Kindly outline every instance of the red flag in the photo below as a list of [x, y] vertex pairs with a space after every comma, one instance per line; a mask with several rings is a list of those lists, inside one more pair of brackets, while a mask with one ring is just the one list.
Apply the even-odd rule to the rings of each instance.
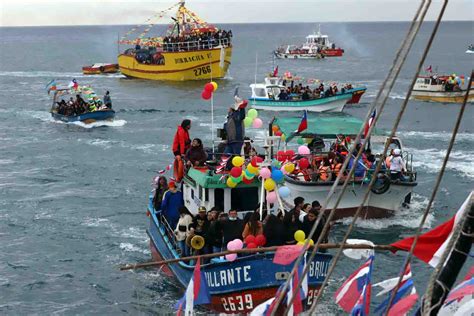
[[282, 265], [286, 265], [290, 264], [298, 257], [301, 252], [303, 248], [303, 246], [299, 245], [290, 245], [286, 246], [282, 246], [278, 247], [276, 252], [275, 253], [274, 257], [273, 262], [274, 263]]
[[419, 294], [416, 293], [409, 295], [399, 301], [391, 307], [388, 313], [388, 316], [394, 316], [403, 315], [407, 314], [410, 309], [415, 305], [418, 299], [418, 295]]
[[278, 75], [278, 66], [274, 69], [273, 73], [273, 77], [277, 77]]
[[374, 122], [376, 114], [376, 110], [375, 108], [369, 119], [364, 128], [364, 138], [366, 138], [370, 127]]
[[[440, 225], [424, 234], [419, 236], [417, 243], [414, 250], [414, 255], [423, 261], [434, 267], [436, 267], [442, 254], [445, 250], [448, 243], [452, 235], [454, 227], [458, 224], [463, 215], [467, 210], [467, 205], [473, 194], [472, 192], [457, 212], [450, 220]], [[414, 239], [414, 237], [410, 237], [391, 244], [391, 246], [395, 247], [398, 249], [408, 251], [410, 250]]]
[[297, 133], [299, 133], [307, 129], [308, 126], [307, 121], [307, 111], [305, 110], [301, 121], [299, 126], [296, 132]]
[[432, 71], [432, 66], [430, 65], [427, 69], [426, 67], [426, 71], [431, 73]]

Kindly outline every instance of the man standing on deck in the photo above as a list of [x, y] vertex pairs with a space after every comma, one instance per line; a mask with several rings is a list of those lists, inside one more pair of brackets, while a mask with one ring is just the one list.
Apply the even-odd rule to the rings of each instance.
[[287, 232], [286, 239], [287, 244], [294, 244], [295, 242], [294, 238], [294, 234], [297, 230], [301, 229], [301, 224], [299, 220], [300, 213], [304, 204], [304, 197], [296, 197], [294, 200], [294, 208], [292, 209], [284, 215], [283, 222], [286, 232]]
[[182, 192], [178, 191], [176, 187], [175, 182], [171, 181], [168, 183], [169, 190], [165, 192], [162, 202], [161, 206], [161, 210], [163, 215], [169, 223], [171, 229], [174, 231], [176, 227], [179, 220], [179, 213], [178, 211], [180, 207], [184, 205], [183, 200], [183, 196]]
[[246, 113], [245, 114], [245, 109], [248, 103], [248, 100], [243, 100], [236, 96], [235, 99], [235, 103], [233, 107], [230, 107], [227, 118], [227, 122], [223, 125], [227, 135], [227, 143], [225, 148], [224, 153], [228, 154], [232, 154], [239, 155], [244, 141], [245, 134], [244, 121]]
[[111, 100], [110, 93], [109, 91], [106, 91], [106, 95], [105, 93], [103, 100], [104, 104], [108, 109], [112, 109], [112, 104]]

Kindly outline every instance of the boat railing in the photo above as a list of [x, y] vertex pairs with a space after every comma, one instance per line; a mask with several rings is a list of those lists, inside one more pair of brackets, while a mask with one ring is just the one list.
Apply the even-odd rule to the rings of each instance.
[[226, 38], [217, 39], [211, 38], [212, 39], [197, 41], [190, 41], [170, 43], [162, 43], [163, 51], [166, 52], [192, 51], [208, 49], [219, 47], [229, 47], [231, 42], [230, 39]]
[[168, 238], [169, 243], [172, 245], [175, 250], [180, 251], [180, 246], [179, 248], [178, 242], [174, 233], [174, 229], [171, 228], [171, 226], [165, 217], [160, 213], [156, 213], [156, 216], [160, 225], [164, 228], [165, 233]]

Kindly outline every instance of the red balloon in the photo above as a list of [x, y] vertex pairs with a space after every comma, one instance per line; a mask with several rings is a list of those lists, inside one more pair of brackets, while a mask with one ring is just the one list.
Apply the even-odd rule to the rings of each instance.
[[299, 161], [299, 168], [302, 169], [307, 169], [309, 166], [309, 162], [307, 158], [301, 158]]
[[235, 178], [237, 178], [241, 176], [242, 172], [242, 168], [238, 167], [233, 167], [230, 172], [231, 176]]
[[213, 93], [206, 90], [203, 90], [201, 95], [204, 100], [207, 100], [211, 98], [212, 94]]
[[249, 249], [257, 248], [257, 244], [255, 243], [248, 243], [247, 246], [248, 250]]
[[246, 179], [245, 177], [245, 175], [242, 180], [243, 183], [247, 184], [251, 184], [254, 180], [254, 178], [250, 179]]
[[277, 154], [277, 160], [281, 162], [285, 161], [287, 157], [286, 156], [285, 152], [283, 151], [278, 151]]
[[261, 234], [256, 236], [256, 242], [257, 246], [264, 246], [266, 243], [266, 237], [263, 235]]
[[210, 92], [211, 94], [214, 90], [214, 86], [210, 83], [206, 83], [204, 87], [204, 90]]
[[276, 132], [275, 133], [276, 136], [281, 136], [282, 134], [282, 132], [280, 131], [278, 131]]
[[262, 162], [263, 162], [263, 158], [259, 157], [260, 156], [257, 156], [253, 157], [251, 161], [251, 165], [254, 167], [258, 167], [258, 164]]
[[295, 153], [293, 150], [287, 150], [285, 153], [285, 154], [287, 158], [287, 160], [291, 160], [294, 157]]
[[256, 237], [253, 235], [249, 235], [244, 239], [246, 240], [244, 240], [247, 245], [252, 244], [252, 243], [255, 244], [256, 242]]

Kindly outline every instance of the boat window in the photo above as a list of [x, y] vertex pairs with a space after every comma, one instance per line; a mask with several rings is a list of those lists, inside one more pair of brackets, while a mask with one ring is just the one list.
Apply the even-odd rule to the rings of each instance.
[[431, 81], [431, 79], [430, 78], [426, 78], [424, 81], [424, 82], [426, 85], [430, 85]]
[[194, 189], [191, 188], [190, 193], [191, 191], [191, 199], [194, 199]]
[[209, 200], [209, 189], [207, 188], [205, 188], [204, 193], [204, 201], [208, 202]]
[[255, 95], [258, 97], [265, 97], [267, 96], [265, 90], [266, 89], [260, 88], [255, 88]]
[[418, 80], [417, 78], [417, 83], [419, 84], [423, 84], [424, 83], [424, 79], [423, 78], [419, 78]]
[[229, 210], [224, 210], [224, 189], [220, 188], [216, 188], [215, 190], [214, 188], [214, 206], [218, 207], [221, 210], [227, 211]]
[[197, 189], [199, 193], [199, 199], [202, 200], [202, 197], [203, 191], [201, 186], [197, 186]]
[[236, 209], [240, 211], [247, 211], [255, 209], [258, 203], [258, 198], [259, 194], [257, 186], [252, 188], [239, 188], [231, 190], [231, 208]]

